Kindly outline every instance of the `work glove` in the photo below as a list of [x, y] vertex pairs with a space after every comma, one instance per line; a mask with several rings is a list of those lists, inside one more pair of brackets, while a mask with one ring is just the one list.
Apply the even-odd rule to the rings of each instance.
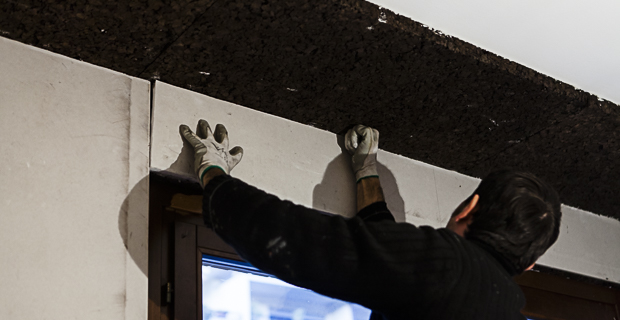
[[183, 138], [193, 147], [195, 159], [194, 168], [202, 186], [202, 178], [207, 171], [213, 168], [219, 168], [227, 174], [239, 163], [243, 155], [243, 150], [239, 145], [228, 151], [229, 146], [228, 133], [225, 127], [220, 124], [216, 124], [215, 133], [213, 133], [207, 121], [202, 119], [197, 124], [196, 134], [186, 125], [180, 125], [179, 130]]
[[361, 125], [357, 125], [348, 131], [345, 137], [345, 147], [352, 156], [352, 168], [355, 174], [356, 181], [370, 177], [378, 177], [377, 168], [377, 160], [376, 162], [379, 139], [379, 132], [375, 129]]

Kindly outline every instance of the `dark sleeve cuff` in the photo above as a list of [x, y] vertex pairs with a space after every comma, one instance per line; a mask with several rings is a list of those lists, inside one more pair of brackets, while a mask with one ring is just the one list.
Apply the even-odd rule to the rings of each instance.
[[395, 221], [393, 216], [387, 207], [386, 202], [380, 201], [381, 202], [376, 202], [367, 206], [360, 211], [356, 216], [360, 218], [365, 221], [380, 221], [382, 220]]
[[203, 196], [203, 219], [206, 226], [210, 228], [212, 227], [212, 223], [210, 210], [211, 206], [211, 201], [215, 192], [224, 184], [230, 181], [236, 180], [232, 176], [228, 175], [219, 175], [210, 180], [204, 187]]

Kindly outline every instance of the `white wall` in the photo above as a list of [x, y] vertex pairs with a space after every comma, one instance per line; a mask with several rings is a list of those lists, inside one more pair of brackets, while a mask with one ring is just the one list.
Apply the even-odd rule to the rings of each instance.
[[588, 1], [572, 0], [510, 0], [506, 1], [480, 0], [461, 1], [457, 0], [369, 0], [371, 2], [407, 17], [494, 53], [603, 98], [620, 104], [620, 24], [620, 0], [592, 0]]
[[147, 82], [5, 39], [0, 37], [0, 255], [0, 319], [145, 319], [147, 303], [147, 218], [150, 88]]
[[[178, 131], [178, 126], [185, 123], [194, 129], [200, 117], [206, 119], [214, 129], [217, 123], [225, 124], [229, 132], [231, 146], [240, 145], [245, 149], [244, 158], [231, 174], [255, 186], [294, 202], [326, 211], [351, 216], [355, 211], [354, 178], [350, 171], [349, 156], [342, 153], [337, 136], [328, 132], [249, 109], [162, 83], [157, 81], [154, 92], [152, 147], [151, 167], [192, 176], [193, 156], [190, 146], [183, 143]], [[419, 225], [444, 226], [454, 208], [474, 190], [480, 180], [380, 150], [378, 157], [380, 163], [379, 174], [389, 206], [399, 221], [404, 221]], [[563, 224], [559, 240], [541, 260], [540, 264], [620, 283], [620, 222], [569, 207], [563, 206]]]

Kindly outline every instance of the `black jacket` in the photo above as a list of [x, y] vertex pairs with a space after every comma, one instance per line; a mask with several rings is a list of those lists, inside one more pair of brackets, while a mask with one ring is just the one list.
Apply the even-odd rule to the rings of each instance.
[[395, 222], [385, 203], [381, 202], [372, 204], [350, 219], [324, 213], [285, 201], [229, 176], [218, 176], [205, 186], [203, 209], [205, 221], [246, 260], [256, 267], [285, 281], [331, 297], [356, 303], [373, 310], [373, 319], [380, 315], [388, 319], [524, 319], [520, 312], [525, 303], [523, 293], [513, 280], [514, 270], [503, 258], [485, 245], [467, 240], [448, 230]]

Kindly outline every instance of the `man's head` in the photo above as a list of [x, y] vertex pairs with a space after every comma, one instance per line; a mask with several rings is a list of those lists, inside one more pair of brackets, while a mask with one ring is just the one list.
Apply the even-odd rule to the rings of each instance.
[[560, 203], [557, 193], [543, 181], [530, 173], [501, 170], [492, 173], [482, 180], [480, 184], [473, 194], [456, 209], [447, 227], [469, 239], [477, 239], [489, 245], [509, 260], [516, 268], [519, 273], [524, 271], [538, 259], [558, 238], [561, 218]]

